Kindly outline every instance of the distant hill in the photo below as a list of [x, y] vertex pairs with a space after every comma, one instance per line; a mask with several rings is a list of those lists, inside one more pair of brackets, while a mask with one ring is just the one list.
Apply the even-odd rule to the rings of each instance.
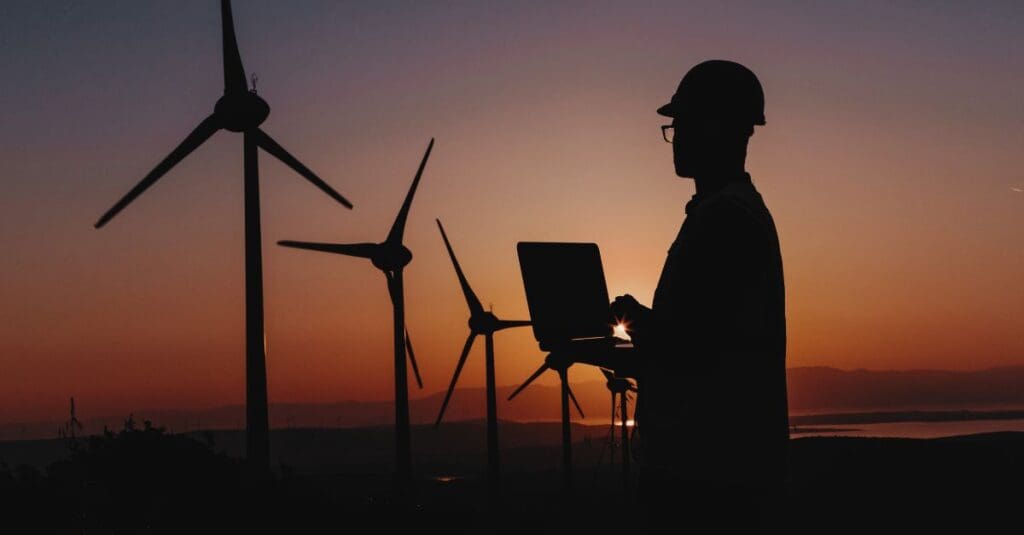
[[991, 408], [1024, 407], [1024, 366], [993, 368], [975, 371], [912, 370], [903, 371], [843, 370], [826, 367], [811, 367], [788, 369], [790, 411], [819, 412], [838, 410], [901, 410], [947, 408]]
[[[971, 371], [910, 370], [905, 371], [843, 370], [825, 367], [792, 368], [788, 370], [788, 387], [791, 412], [795, 414], [965, 409], [1024, 408], [1024, 366]], [[341, 401], [333, 403], [277, 403], [270, 406], [271, 425], [276, 428], [359, 427], [392, 424], [394, 416], [392, 402]], [[192, 410], [140, 409], [133, 412], [138, 422], [147, 419], [176, 431], [241, 428], [244, 424], [244, 406], [234, 405]], [[559, 387], [534, 384], [512, 402], [505, 401], [515, 386], [499, 387], [499, 418], [512, 421], [553, 421], [559, 418]], [[602, 381], [573, 382], [573, 389], [588, 417], [581, 422], [593, 425], [607, 422], [610, 416], [610, 397]], [[485, 414], [485, 393], [481, 387], [456, 390], [445, 417], [448, 422], [483, 418]], [[56, 437], [59, 419], [52, 421], [0, 425], [0, 440], [13, 440]], [[436, 392], [410, 401], [411, 420], [415, 424], [432, 424], [436, 417], [445, 393]], [[79, 416], [87, 433], [101, 432], [104, 426], [119, 428], [127, 414], [88, 414], [87, 402], [81, 402]]]
[[[391, 425], [395, 419], [393, 402], [342, 401], [333, 403], [271, 403], [269, 412], [272, 428], [366, 427]], [[242, 404], [205, 409], [185, 410], [135, 410], [132, 417], [139, 423], [146, 419], [176, 431], [187, 431], [199, 429], [235, 429], [244, 427], [245, 409]], [[511, 421], [555, 421], [559, 419], [559, 387], [534, 384], [510, 402], [506, 400], [516, 386], [498, 387], [499, 418]], [[595, 424], [607, 421], [610, 415], [610, 395], [601, 380], [573, 384], [573, 390], [587, 414], [586, 423]], [[481, 388], [456, 389], [445, 416], [446, 423], [485, 418], [485, 390]], [[55, 437], [60, 423], [53, 421], [0, 425], [0, 440], [14, 440]], [[412, 424], [434, 424], [443, 401], [444, 391], [410, 400], [410, 416]], [[126, 415], [107, 414], [93, 418], [80, 409], [79, 415], [86, 433], [100, 432], [106, 426], [112, 429], [120, 428]], [[414, 388], [409, 394], [417, 395]]]

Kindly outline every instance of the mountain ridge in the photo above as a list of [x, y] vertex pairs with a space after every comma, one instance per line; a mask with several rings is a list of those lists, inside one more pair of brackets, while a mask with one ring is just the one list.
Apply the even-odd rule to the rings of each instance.
[[[787, 370], [790, 411], [794, 416], [825, 413], [1024, 408], [1024, 366], [1005, 366], [967, 371], [919, 369], [911, 370], [892, 370], [842, 369], [824, 366], [791, 368]], [[311, 427], [361, 427], [392, 424], [394, 415], [392, 401], [343, 400], [334, 402], [283, 402], [270, 404], [271, 426], [278, 428]], [[244, 404], [192, 409], [144, 409], [132, 411], [133, 417], [140, 424], [147, 419], [176, 431], [241, 428], [244, 424]], [[498, 387], [499, 418], [510, 421], [553, 421], [559, 419], [559, 388], [554, 385], [534, 384], [512, 401], [505, 401], [516, 385]], [[610, 396], [602, 381], [589, 380], [571, 383], [587, 417], [582, 422], [592, 424], [607, 422], [610, 417]], [[480, 419], [485, 415], [485, 392], [482, 386], [456, 389], [446, 415], [446, 422]], [[56, 418], [48, 421], [0, 423], [0, 440], [54, 437], [62, 421]], [[111, 410], [99, 410], [89, 415], [88, 401], [78, 399], [78, 416], [88, 433], [100, 432], [105, 427], [119, 429], [128, 415]], [[410, 400], [410, 413], [413, 424], [433, 424], [445, 392], [435, 391]], [[574, 420], [580, 420], [574, 411]]]

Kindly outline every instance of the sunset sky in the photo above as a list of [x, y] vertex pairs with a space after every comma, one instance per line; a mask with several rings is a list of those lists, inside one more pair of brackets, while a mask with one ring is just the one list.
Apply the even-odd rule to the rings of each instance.
[[[503, 319], [529, 318], [514, 245], [521, 240], [594, 241], [600, 245], [611, 296], [629, 292], [649, 305], [667, 249], [678, 230], [693, 183], [676, 178], [655, 110], [670, 97], [683, 73], [698, 61], [715, 57], [740, 61], [759, 75], [766, 93], [766, 122], [751, 139], [747, 167], [779, 227], [787, 288], [788, 366], [888, 369], [973, 369], [1024, 364], [1024, 136], [1024, 4], [1017, 2], [351, 2], [235, 2], [235, 21], [242, 59], [273, 111], [262, 128], [355, 204], [349, 212], [265, 153], [260, 153], [270, 402], [392, 398], [391, 313], [384, 278], [367, 261], [277, 247], [277, 239], [352, 242], [383, 240], [431, 136], [437, 140], [411, 213], [405, 242], [416, 256], [406, 271], [407, 318], [428, 393], [446, 388], [466, 334], [468, 313], [433, 218], [441, 218], [473, 288]], [[239, 404], [244, 402], [242, 170], [241, 136], [221, 131], [100, 231], [92, 223], [208, 115], [222, 91], [220, 13], [215, 1], [2, 2], [0, 14], [0, 423], [59, 417], [73, 394], [81, 407], [123, 410]], [[529, 328], [496, 335], [498, 384], [520, 383], [543, 359]], [[483, 386], [483, 343], [478, 343], [459, 384]], [[599, 379], [599, 371], [579, 368], [573, 379]]]

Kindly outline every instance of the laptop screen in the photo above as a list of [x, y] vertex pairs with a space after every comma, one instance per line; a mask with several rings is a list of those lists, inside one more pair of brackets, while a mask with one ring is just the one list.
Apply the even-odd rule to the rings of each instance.
[[518, 242], [517, 248], [534, 334], [541, 346], [583, 338], [606, 337], [612, 335], [611, 318], [609, 311], [609, 300], [599, 250], [595, 243]]

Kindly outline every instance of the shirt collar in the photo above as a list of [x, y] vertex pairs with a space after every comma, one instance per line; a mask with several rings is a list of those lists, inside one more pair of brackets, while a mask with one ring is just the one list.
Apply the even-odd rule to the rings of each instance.
[[734, 179], [727, 182], [719, 189], [702, 195], [694, 194], [685, 206], [685, 213], [688, 215], [701, 203], [708, 199], [738, 186], [752, 185], [751, 178], [748, 172], [744, 172]]

